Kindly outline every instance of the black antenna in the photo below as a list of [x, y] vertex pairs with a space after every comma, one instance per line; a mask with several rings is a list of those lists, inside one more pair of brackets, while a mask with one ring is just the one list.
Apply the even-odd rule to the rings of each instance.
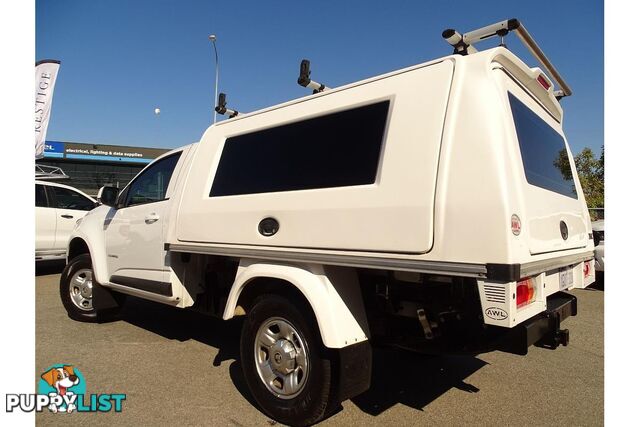
[[215, 111], [219, 114], [223, 115], [227, 115], [230, 118], [236, 117], [239, 113], [238, 111], [231, 109], [226, 107], [226, 94], [221, 92], [218, 97], [218, 104], [215, 108]]
[[297, 81], [299, 85], [307, 88], [311, 88], [314, 94], [321, 92], [324, 90], [329, 88], [322, 84], [314, 81], [310, 79], [311, 70], [310, 69], [310, 61], [306, 59], [302, 59], [300, 66], [300, 73]]

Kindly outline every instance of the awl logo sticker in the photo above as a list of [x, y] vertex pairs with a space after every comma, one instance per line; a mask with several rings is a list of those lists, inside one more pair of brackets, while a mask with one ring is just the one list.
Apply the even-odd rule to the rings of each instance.
[[485, 314], [490, 318], [496, 320], [503, 320], [507, 318], [508, 317], [508, 313], [504, 310], [500, 308], [496, 307], [490, 307], [485, 310]]

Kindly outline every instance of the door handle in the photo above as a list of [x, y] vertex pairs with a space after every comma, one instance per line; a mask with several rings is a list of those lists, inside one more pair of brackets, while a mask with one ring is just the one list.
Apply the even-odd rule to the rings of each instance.
[[63, 218], [70, 219], [74, 218], [73, 217], [72, 215], [64, 214], [60, 216]]
[[160, 217], [158, 214], [154, 213], [149, 213], [145, 218], [145, 222], [146, 224], [150, 224], [154, 223], [160, 219]]

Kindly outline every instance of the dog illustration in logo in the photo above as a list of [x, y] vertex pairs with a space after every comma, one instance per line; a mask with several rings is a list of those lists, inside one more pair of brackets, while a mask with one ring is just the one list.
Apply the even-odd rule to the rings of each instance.
[[[80, 380], [74, 373], [73, 367], [69, 365], [65, 365], [59, 368], [53, 368], [41, 375], [41, 378], [45, 381], [52, 387], [56, 389], [56, 393], [49, 393], [50, 396], [71, 396], [75, 393], [66, 390], [78, 384]], [[72, 403], [68, 404], [67, 408], [59, 408], [53, 403], [49, 406], [49, 410], [53, 412], [72, 412], [76, 409], [76, 405]]]

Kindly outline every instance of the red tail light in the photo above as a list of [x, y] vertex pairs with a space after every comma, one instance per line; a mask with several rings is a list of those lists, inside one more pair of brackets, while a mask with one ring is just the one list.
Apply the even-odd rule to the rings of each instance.
[[516, 293], [516, 297], [517, 309], [528, 304], [534, 300], [535, 296], [535, 285], [533, 280], [529, 278], [517, 282]]
[[538, 75], [537, 80], [542, 87], [546, 90], [547, 90], [551, 87], [551, 83], [545, 79], [543, 75]]
[[590, 265], [590, 261], [586, 261], [584, 264], [583, 271], [583, 275], [585, 278], [589, 276], [591, 271]]

